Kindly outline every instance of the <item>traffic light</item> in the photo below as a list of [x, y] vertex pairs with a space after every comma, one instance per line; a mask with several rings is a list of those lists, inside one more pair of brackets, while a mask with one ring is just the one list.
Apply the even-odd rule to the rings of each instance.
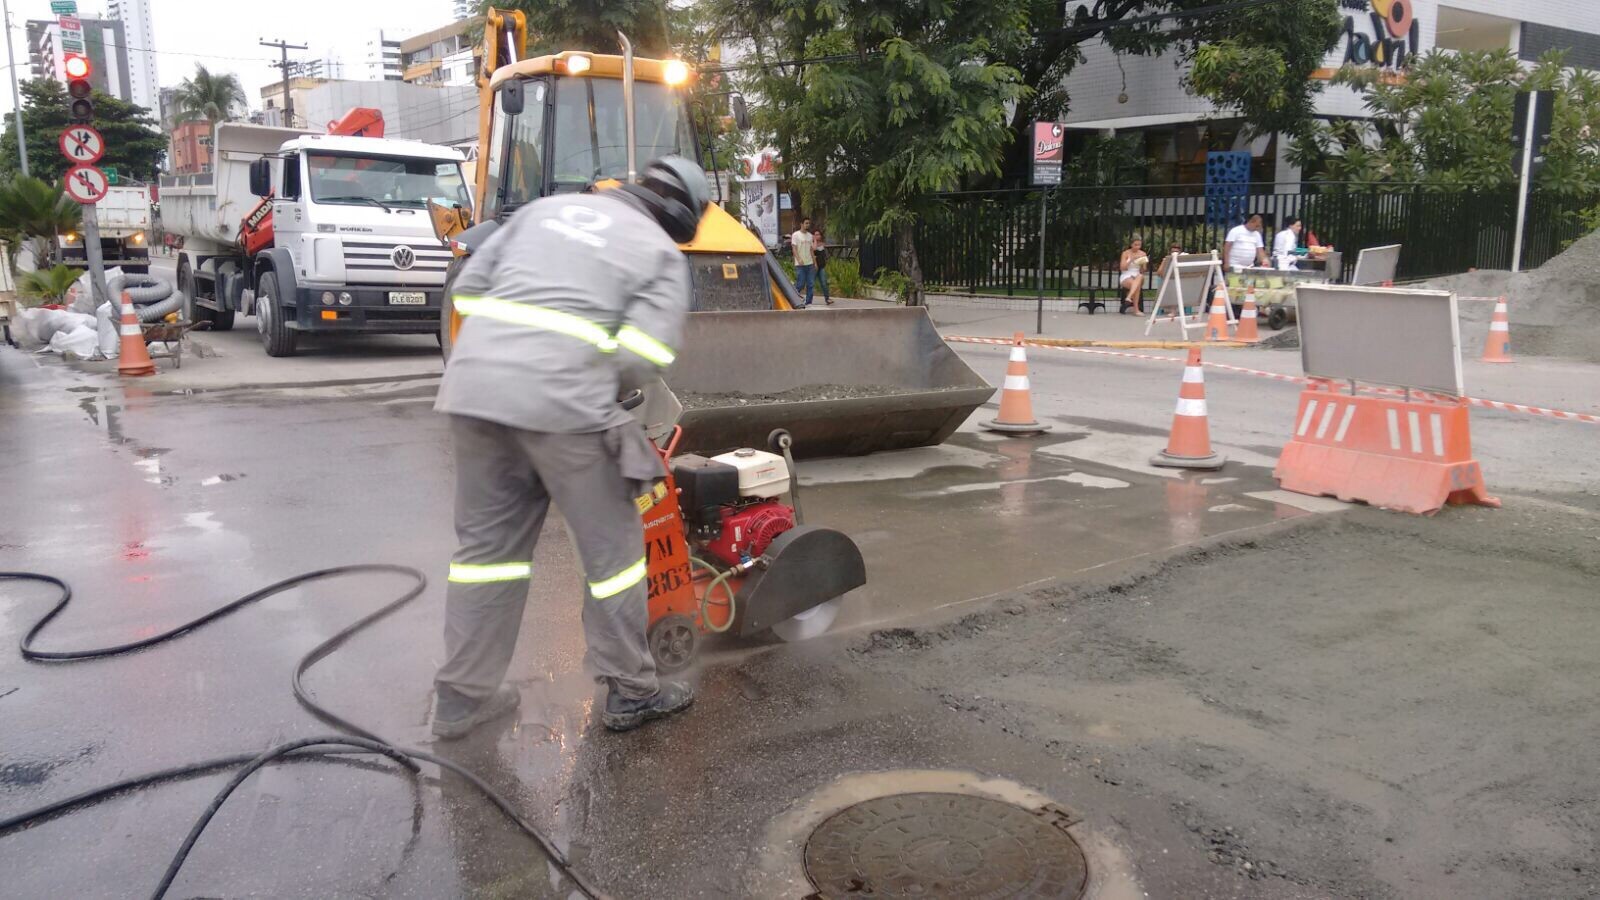
[[75, 123], [88, 123], [93, 117], [92, 87], [90, 83], [91, 66], [87, 57], [80, 54], [65, 54], [64, 67], [67, 79], [67, 86], [70, 120]]

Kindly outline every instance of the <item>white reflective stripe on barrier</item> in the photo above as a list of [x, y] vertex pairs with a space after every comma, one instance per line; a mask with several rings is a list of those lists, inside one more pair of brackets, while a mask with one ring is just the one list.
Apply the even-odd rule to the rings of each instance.
[[1442, 431], [1442, 424], [1441, 415], [1436, 414], [1430, 414], [1432, 445], [1434, 455], [1443, 458], [1445, 453]]
[[1003, 390], [1030, 390], [1030, 382], [1028, 376], [1007, 375], [1004, 382]]
[[1009, 360], [1013, 362], [1026, 362], [1026, 357], [1025, 350], [1019, 346], [1013, 346], [1010, 355]]
[[1355, 403], [1347, 403], [1345, 407], [1345, 411], [1335, 435], [1334, 439], [1336, 443], [1342, 443], [1353, 418], [1356, 408]]
[[1182, 381], [1185, 383], [1203, 383], [1203, 368], [1196, 366], [1186, 366], [1184, 372]]
[[1397, 410], [1392, 408], [1386, 409], [1388, 430], [1390, 441], [1391, 449], [1398, 452], [1401, 448], [1401, 441], [1399, 431]]
[[1296, 435], [1302, 437], [1306, 435], [1319, 404], [1317, 400], [1311, 400], [1307, 404], [1301, 420], [1296, 431]]
[[1320, 420], [1314, 436], [1319, 440], [1324, 438], [1328, 429], [1337, 410], [1337, 404], [1333, 402], [1328, 402], [1325, 407], [1323, 415]]
[[1412, 410], [1407, 413], [1409, 427], [1411, 452], [1419, 454], [1422, 452], [1420, 418], [1417, 411]]
[[1198, 417], [1205, 417], [1207, 413], [1205, 399], [1178, 398], [1176, 406], [1175, 414], [1179, 416]]

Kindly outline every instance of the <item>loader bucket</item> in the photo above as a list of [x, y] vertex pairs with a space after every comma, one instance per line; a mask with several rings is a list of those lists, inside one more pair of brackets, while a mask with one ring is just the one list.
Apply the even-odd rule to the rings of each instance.
[[687, 317], [683, 347], [665, 380], [684, 407], [682, 451], [712, 453], [739, 447], [766, 448], [768, 435], [779, 427], [791, 432], [796, 457], [841, 456], [940, 444], [995, 390], [947, 346], [922, 308], [839, 309], [835, 310], [701, 312]]

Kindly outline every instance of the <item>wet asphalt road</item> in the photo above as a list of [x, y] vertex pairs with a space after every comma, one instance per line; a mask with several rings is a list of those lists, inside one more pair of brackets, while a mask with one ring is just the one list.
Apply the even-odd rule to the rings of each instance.
[[[1057, 431], [1025, 442], [995, 439], [968, 428], [939, 450], [802, 464], [808, 515], [853, 534], [868, 558], [870, 583], [853, 597], [830, 637], [798, 645], [713, 645], [696, 675], [701, 699], [688, 717], [626, 737], [604, 734], [593, 716], [594, 690], [581, 675], [575, 561], [559, 524], [551, 524], [535, 558], [537, 579], [511, 677], [525, 695], [517, 720], [446, 751], [508, 794], [614, 896], [773, 896], [763, 879], [798, 850], [772, 840], [774, 824], [806, 797], [850, 773], [951, 768], [1014, 779], [1083, 812], [1095, 834], [1114, 836], [1093, 862], [1106, 877], [1137, 856], [1136, 881], [1153, 896], [1340, 896], [1324, 884], [1256, 883], [1214, 863], [1168, 797], [1133, 791], [940, 689], [856, 662], [874, 627], [928, 627], [1050, 578], [1109, 578], [1205, 539], [1246, 540], [1306, 521], [1316, 502], [1272, 500], [1272, 436], [1292, 410], [1293, 389], [1262, 382], [1212, 403], [1245, 424], [1228, 433], [1237, 462], [1214, 476], [1153, 473], [1141, 461], [1162, 444], [1177, 369], [1091, 366], [1061, 359], [1036, 364], [1040, 409]], [[51, 571], [72, 579], [79, 599], [39, 642], [45, 649], [109, 644], [155, 632], [294, 572], [355, 562], [388, 561], [439, 573], [450, 553], [451, 458], [442, 422], [427, 408], [434, 382], [368, 377], [348, 383], [189, 392], [163, 377], [129, 385], [0, 349], [0, 567]], [[406, 588], [401, 578], [350, 578], [287, 592], [153, 651], [75, 665], [36, 665], [0, 655], [0, 816], [121, 777], [325, 731], [289, 695], [292, 664], [318, 641]], [[419, 789], [386, 769], [303, 763], [269, 770], [247, 783], [206, 834], [177, 883], [174, 896], [566, 896], [535, 847], [457, 779], [429, 777]], [[13, 896], [121, 897], [146, 891], [222, 779], [212, 777], [119, 798], [0, 840], [0, 866]], [[307, 681], [322, 702], [399, 744], [427, 745], [432, 672], [438, 661], [442, 587], [433, 584], [420, 599], [317, 666]], [[50, 603], [45, 588], [0, 586], [0, 634], [19, 635]], [[255, 368], [248, 330], [211, 339]], [[1003, 351], [965, 353], [991, 382], [1004, 370]], [[1136, 394], [1141, 411], [1116, 414]]]

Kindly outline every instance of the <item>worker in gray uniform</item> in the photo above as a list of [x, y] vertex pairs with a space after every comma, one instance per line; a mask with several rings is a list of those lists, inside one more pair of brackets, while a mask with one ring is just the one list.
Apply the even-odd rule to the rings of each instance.
[[459, 545], [450, 565], [446, 604], [446, 659], [436, 676], [435, 735], [450, 740], [518, 707], [517, 689], [503, 683], [515, 646], [532, 576], [534, 549], [552, 501], [569, 524], [584, 571], [583, 625], [587, 642], [586, 669], [608, 689], [601, 720], [611, 730], [627, 730], [686, 708], [694, 697], [687, 684], [658, 680], [647, 640], [647, 562], [637, 498], [649, 493], [665, 471], [642, 427], [618, 404], [618, 396], [657, 376], [672, 362], [691, 300], [688, 263], [677, 245], [692, 238], [711, 195], [703, 171], [682, 157], [665, 157], [648, 163], [639, 182], [601, 191], [546, 197], [519, 210], [472, 254], [453, 284], [452, 301], [463, 319], [434, 408], [449, 414], [457, 474], [455, 524]]

